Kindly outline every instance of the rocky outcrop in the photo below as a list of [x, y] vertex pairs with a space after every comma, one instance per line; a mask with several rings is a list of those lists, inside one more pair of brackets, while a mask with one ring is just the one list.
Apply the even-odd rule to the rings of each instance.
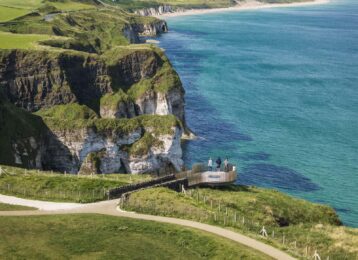
[[184, 96], [184, 92], [181, 88], [177, 88], [167, 93], [163, 93], [152, 91], [148, 91], [138, 98], [135, 102], [138, 110], [137, 114], [150, 114], [165, 115], [172, 114], [176, 116], [183, 122], [185, 122], [184, 108], [185, 104], [183, 96]]
[[[183, 163], [182, 156], [181, 141], [182, 129], [176, 126], [173, 130], [173, 134], [169, 135], [163, 135], [158, 138], [160, 145], [151, 147], [148, 152], [144, 155], [139, 156], [131, 155], [128, 158], [128, 167], [132, 173], [153, 172], [159, 169], [168, 169], [168, 173], [170, 170], [179, 171], [182, 169]], [[149, 128], [146, 130], [150, 132]]]
[[[43, 167], [46, 169], [53, 169], [64, 172], [75, 173], [88, 174], [124, 172], [136, 174], [146, 172], [152, 172], [164, 168], [171, 168], [174, 170], [180, 170], [183, 165], [180, 143], [180, 138], [183, 130], [178, 126], [173, 126], [171, 134], [156, 135], [155, 142], [150, 143], [146, 143], [141, 140], [146, 135], [153, 135], [151, 128], [139, 127], [126, 134], [120, 134], [112, 129], [99, 132], [93, 127], [78, 129], [52, 129], [47, 139], [46, 150], [43, 159]], [[140, 142], [146, 146], [144, 153], [132, 152], [131, 147]]]
[[168, 28], [167, 23], [163, 20], [155, 20], [155, 21], [151, 23], [141, 24], [137, 24], [133, 26], [134, 29], [136, 33], [140, 36], [156, 36], [160, 34], [168, 32]]
[[161, 49], [148, 45], [133, 45], [129, 43], [141, 43], [142, 37], [153, 36], [169, 31], [166, 22], [155, 18], [144, 18], [113, 9], [103, 9], [61, 13], [51, 17], [40, 18], [42, 14], [36, 13], [37, 19], [30, 20], [22, 19], [17, 20], [16, 27], [5, 23], [2, 29], [17, 33], [34, 33], [60, 36], [41, 42], [39, 48], [28, 50], [0, 50], [0, 101], [6, 100], [0, 107], [0, 163], [25, 167], [85, 174], [122, 172], [139, 173], [163, 169], [178, 170], [182, 167], [180, 140], [185, 126], [184, 103], [184, 91], [179, 78]]
[[117, 92], [119, 86], [125, 91], [133, 85], [145, 79], [149, 79], [155, 75], [167, 61], [162, 59], [159, 54], [151, 50], [142, 49], [129, 52], [124, 55], [113, 53], [120, 57], [110, 64], [105, 57], [93, 54], [65, 53], [55, 54], [46, 52], [22, 51], [17, 50], [0, 53], [0, 87], [4, 89], [10, 101], [14, 104], [31, 112], [61, 104], [67, 104], [75, 102], [86, 105], [96, 111], [100, 112], [101, 116], [112, 118], [131, 117], [141, 114], [174, 114], [183, 120], [184, 108], [184, 92], [182, 86], [177, 84], [170, 86], [168, 93], [158, 94], [152, 92], [144, 95], [136, 100], [129, 100], [114, 107], [100, 107], [100, 100], [104, 95]]
[[168, 13], [179, 12], [184, 11], [184, 9], [182, 8], [173, 7], [169, 5], [163, 5], [156, 7], [148, 8], [137, 10], [136, 9], [135, 14], [143, 16], [156, 16]]

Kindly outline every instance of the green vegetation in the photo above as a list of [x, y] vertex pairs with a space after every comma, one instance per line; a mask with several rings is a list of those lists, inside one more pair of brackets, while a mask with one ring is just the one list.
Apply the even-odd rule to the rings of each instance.
[[119, 134], [128, 134], [141, 128], [151, 128], [154, 135], [172, 134], [172, 128], [177, 126], [182, 127], [180, 122], [174, 115], [167, 115], [163, 116], [159, 115], [143, 115], [129, 119], [125, 118], [117, 119], [96, 118], [96, 114], [86, 106], [75, 104], [68, 104], [66, 105], [58, 105], [48, 109], [43, 109], [37, 112], [36, 115], [41, 116], [48, 127], [53, 130], [66, 130], [77, 129], [92, 128], [99, 132], [110, 131], [114, 131]]
[[73, 0], [25, 0], [27, 1], [21, 0], [0, 0], [0, 6], [4, 6], [14, 8], [33, 11], [38, 9], [44, 6], [45, 5], [51, 5], [62, 11], [73, 11], [87, 9], [91, 9], [96, 7], [95, 1], [87, 0], [89, 1]]
[[151, 147], [159, 147], [163, 145], [163, 143], [157, 139], [154, 138], [152, 134], [148, 133], [145, 133], [141, 139], [140, 139], [131, 146], [128, 151], [131, 156], [136, 156], [136, 157], [140, 156], [147, 155]]
[[169, 62], [165, 62], [155, 76], [149, 79], [145, 79], [135, 84], [128, 90], [128, 94], [134, 99], [136, 99], [140, 97], [148, 91], [152, 90], [157, 93], [166, 93], [175, 88], [180, 86], [181, 82], [179, 77], [172, 67]]
[[[358, 241], [358, 230], [339, 226], [340, 222], [334, 210], [326, 206], [315, 204], [302, 200], [293, 198], [278, 191], [240, 186], [232, 186], [219, 189], [205, 189], [189, 190], [187, 196], [164, 188], [159, 188], [140, 191], [132, 194], [124, 204], [124, 208], [128, 210], [150, 214], [176, 217], [195, 220], [225, 227], [244, 233], [256, 239], [260, 239], [276, 247], [281, 248], [298, 257], [304, 257], [307, 251], [311, 257], [316, 249], [324, 260], [329, 256], [332, 259], [355, 259], [358, 254], [358, 249], [356, 245]], [[258, 234], [264, 225], [270, 238], [263, 238]], [[284, 238], [286, 244], [281, 244]]]
[[23, 9], [32, 10], [37, 8], [42, 4], [43, 0], [25, 0], [27, 1], [21, 0], [0, 0], [0, 5], [3, 6], [7, 6], [15, 8]]
[[59, 257], [69, 259], [271, 259], [265, 255], [231, 241], [203, 232], [173, 225], [108, 216], [96, 215], [71, 215], [67, 216], [6, 217], [1, 217], [0, 235], [0, 258], [5, 259], [11, 258], [20, 259], [51, 259]]
[[8, 204], [0, 203], [0, 211], [15, 211], [32, 210], [36, 210], [36, 208], [29, 207], [16, 205], [12, 205]]
[[96, 113], [85, 105], [80, 105], [76, 103], [72, 103], [72, 104], [54, 106], [48, 109], [44, 109], [34, 114], [36, 114], [42, 117], [52, 117], [60, 119], [74, 120], [83, 119], [94, 119], [98, 118]]
[[[244, 0], [235, 1], [233, 0], [134, 0], [136, 1], [130, 0], [103, 0], [109, 4], [115, 4], [126, 10], [133, 11], [140, 9], [155, 7], [158, 7], [162, 5], [169, 5], [175, 8], [194, 9], [199, 9], [220, 8], [224, 8], [233, 6], [237, 4], [237, 2], [244, 2]], [[284, 3], [301, 2], [310, 1], [308, 0], [258, 0], [259, 2], [268, 3]]]
[[51, 36], [35, 34], [16, 34], [4, 32], [0, 32], [0, 49], [36, 49], [40, 48], [39, 43], [39, 41], [42, 41], [51, 39]]
[[15, 8], [8, 7], [2, 6], [0, 6], [0, 22], [4, 22], [9, 21], [24, 15], [29, 13], [29, 11], [27, 10]]
[[228, 7], [234, 5], [234, 1], [230, 0], [140, 0], [136, 1], [130, 0], [114, 0], [116, 1], [109, 0], [105, 0], [106, 2], [111, 3], [115, 3], [123, 8], [131, 11], [144, 8], [157, 7], [161, 5], [170, 5], [175, 7], [188, 8], [186, 9], [195, 8], [215, 8]]
[[120, 187], [128, 184], [142, 182], [150, 179], [150, 175], [137, 175], [135, 176], [123, 174], [118, 174], [94, 176], [80, 176], [67, 174], [67, 175], [56, 173], [31, 170], [26, 170], [12, 167], [2, 166], [3, 173], [0, 177], [0, 193], [3, 194], [26, 198], [53, 201], [76, 202], [87, 203], [107, 199], [106, 192], [109, 189]]
[[126, 103], [132, 102], [132, 99], [121, 89], [115, 93], [109, 93], [103, 96], [100, 101], [100, 106], [102, 107], [106, 107], [110, 109], [117, 109], [121, 103], [127, 104]]
[[41, 119], [41, 118], [16, 107], [4, 98], [0, 90], [0, 143], [1, 147], [0, 152], [0, 164], [15, 165], [14, 150], [12, 140], [17, 140], [19, 145], [15, 148], [21, 153], [25, 150], [27, 151], [28, 155], [21, 158], [25, 165], [31, 165], [30, 161], [34, 161], [37, 155], [30, 152], [33, 143], [41, 139], [46, 128]]

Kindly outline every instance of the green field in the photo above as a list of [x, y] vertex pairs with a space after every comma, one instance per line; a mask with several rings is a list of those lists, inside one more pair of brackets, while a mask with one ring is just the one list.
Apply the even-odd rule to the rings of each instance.
[[[328, 207], [291, 197], [277, 191], [251, 187], [236, 186], [219, 189], [204, 189], [190, 190], [186, 195], [163, 188], [159, 188], [140, 191], [132, 194], [124, 204], [124, 209], [148, 214], [168, 216], [194, 220], [215, 225], [223, 226], [262, 240], [276, 247], [287, 251], [297, 257], [305, 257], [307, 251], [310, 257], [317, 249], [323, 259], [355, 259], [358, 255], [358, 230], [339, 226], [340, 222], [334, 210]], [[259, 233], [263, 226], [267, 229], [269, 238], [262, 239]]]
[[65, 11], [71, 11], [87, 9], [91, 8], [95, 8], [95, 5], [91, 4], [89, 0], [87, 4], [83, 1], [59, 0], [52, 0], [48, 1], [44, 0], [0, 0], [0, 6], [3, 6], [15, 8], [34, 11], [35, 10], [46, 4], [47, 5], [51, 5], [56, 7], [57, 9]]
[[12, 8], [8, 7], [0, 6], [0, 22], [4, 22], [12, 20], [16, 18], [24, 15], [29, 13], [29, 10], [14, 8]]
[[129, 184], [145, 181], [152, 178], [148, 175], [137, 175], [117, 174], [93, 176], [78, 176], [74, 175], [46, 172], [40, 171], [40, 172], [11, 167], [2, 166], [3, 173], [0, 177], [0, 194], [11, 195], [23, 198], [35, 199], [52, 201], [75, 202], [85, 203], [103, 200], [107, 200], [106, 191], [109, 189], [123, 186]]
[[51, 2], [50, 4], [55, 7], [59, 10], [66, 11], [71, 11], [82, 10], [93, 9], [96, 7], [93, 5], [83, 3], [75, 2]]
[[43, 2], [43, 0], [0, 0], [0, 5], [2, 6], [6, 6], [10, 7], [19, 8], [23, 9], [32, 10], [39, 7]]
[[231, 241], [203, 232], [177, 226], [146, 221], [132, 220], [123, 218], [97, 215], [70, 215], [66, 216], [16, 217], [0, 217], [0, 259], [130, 259], [270, 259], [269, 257]]
[[39, 41], [47, 40], [51, 39], [51, 36], [44, 35], [30, 34], [15, 34], [4, 32], [0, 32], [0, 49], [33, 49], [40, 48], [38, 44]]
[[0, 211], [14, 211], [31, 210], [36, 210], [36, 208], [26, 207], [27, 206], [12, 205], [8, 204], [0, 203]]

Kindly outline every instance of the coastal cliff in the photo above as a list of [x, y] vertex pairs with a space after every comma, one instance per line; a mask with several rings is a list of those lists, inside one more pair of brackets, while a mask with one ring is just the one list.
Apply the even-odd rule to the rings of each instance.
[[169, 13], [186, 11], [184, 10], [186, 9], [178, 7], [174, 7], [170, 5], [161, 5], [157, 7], [145, 8], [138, 10], [137, 9], [134, 13], [138, 15], [145, 16], [157, 16]]
[[[19, 33], [48, 33], [60, 37], [40, 42], [40, 47], [27, 50], [20, 49], [0, 50], [0, 122], [1, 146], [0, 163], [25, 167], [84, 174], [121, 172], [134, 173], [152, 172], [161, 170], [178, 171], [183, 165], [180, 141], [185, 130], [184, 91], [180, 80], [163, 51], [152, 45], [140, 44], [142, 36], [154, 36], [169, 30], [165, 22], [154, 18], [145, 19], [111, 10], [100, 10], [58, 14], [46, 20], [35, 19], [29, 26], [26, 25], [28, 17], [21, 19], [15, 23], [3, 24], [1, 29]], [[34, 14], [35, 18], [42, 14]]]

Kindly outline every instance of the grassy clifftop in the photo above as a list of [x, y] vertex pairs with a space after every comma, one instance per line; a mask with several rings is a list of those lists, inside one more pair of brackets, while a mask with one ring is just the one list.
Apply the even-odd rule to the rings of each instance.
[[[103, 0], [107, 3], [111, 4], [115, 4], [127, 10], [134, 11], [140, 9], [150, 8], [154, 7], [158, 7], [163, 5], [167, 5], [171, 6], [175, 8], [194, 9], [219, 8], [224, 8], [233, 6], [241, 2], [245, 2], [245, 0], [233, 1], [235, 0], [137, 0], [139, 1], [131, 0]], [[283, 3], [302, 2], [306, 2], [310, 0], [258, 0], [258, 2], [267, 3]]]
[[[195, 220], [221, 226], [247, 234], [256, 239], [261, 239], [265, 242], [289, 252], [299, 258], [312, 257], [316, 249], [323, 259], [356, 259], [358, 252], [356, 245], [358, 241], [358, 230], [340, 226], [341, 222], [333, 209], [329, 207], [294, 198], [277, 191], [245, 186], [231, 186], [218, 189], [203, 189], [189, 190], [186, 195], [163, 188], [149, 189], [133, 193], [124, 204], [124, 208], [128, 210], [150, 214], [176, 217]], [[268, 234], [267, 238], [262, 237], [259, 233], [264, 225]]]

